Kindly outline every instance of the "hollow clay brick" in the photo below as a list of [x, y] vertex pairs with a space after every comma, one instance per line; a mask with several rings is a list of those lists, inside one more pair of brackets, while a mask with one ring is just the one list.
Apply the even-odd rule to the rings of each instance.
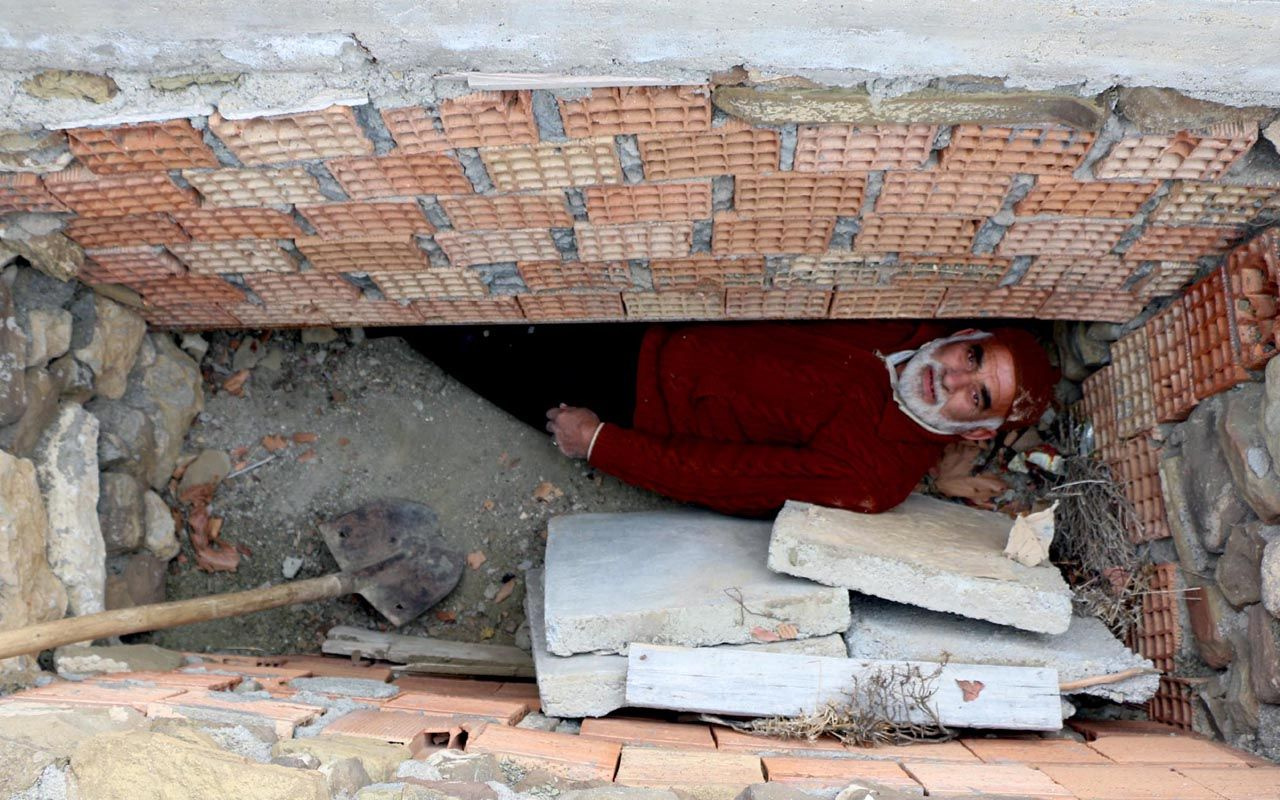
[[332, 106], [323, 110], [298, 114], [237, 120], [228, 120], [216, 112], [208, 119], [209, 128], [245, 165], [252, 166], [373, 154], [373, 144], [364, 134], [351, 108], [344, 106]]
[[361, 292], [354, 286], [335, 274], [310, 273], [271, 273], [248, 275], [245, 279], [250, 288], [268, 305], [293, 306], [305, 304], [308, 300], [355, 300]]
[[522, 294], [517, 297], [522, 312], [529, 321], [538, 322], [579, 321], [597, 320], [602, 321], [623, 319], [626, 315], [619, 292], [605, 293], [592, 293]]
[[[410, 301], [389, 299], [377, 300], [367, 297], [361, 297], [353, 301], [318, 301], [314, 304], [320, 309], [329, 324], [340, 326], [397, 326], [422, 324], [424, 320], [418, 308]], [[366, 698], [370, 702], [375, 702], [376, 698]], [[397, 273], [397, 275], [406, 275], [410, 273]], [[358, 701], [362, 698], [352, 698]]]
[[563, 194], [559, 192], [541, 194], [485, 196], [478, 195], [437, 198], [455, 229], [461, 231], [546, 228], [551, 227], [571, 227], [574, 223], [573, 217], [567, 211]]
[[1130, 226], [1129, 222], [1067, 219], [1048, 221], [1016, 221], [1006, 232], [997, 250], [1001, 255], [1010, 256], [1026, 255], [1073, 256], [1101, 257], [1109, 254]]
[[167, 251], [160, 247], [143, 246], [85, 250], [87, 259], [81, 271], [81, 278], [90, 283], [119, 283], [131, 286], [140, 282], [171, 277], [186, 273], [183, 265]]
[[1118, 438], [1125, 439], [1145, 433], [1156, 426], [1154, 401], [1151, 380], [1148, 334], [1145, 328], [1139, 328], [1113, 343], [1111, 349], [1112, 366], [1111, 371], [1116, 413]]
[[622, 183], [621, 167], [613, 139], [590, 139], [562, 143], [550, 142], [532, 146], [489, 148], [481, 149], [481, 156], [490, 177], [499, 192], [540, 191], [575, 186]]
[[678, 291], [674, 292], [623, 292], [623, 299], [628, 319], [647, 320], [719, 319], [725, 316], [725, 300], [723, 291]]
[[586, 203], [589, 222], [600, 225], [619, 225], [642, 222], [680, 221], [710, 218], [712, 209], [711, 184], [703, 182], [590, 187], [586, 191]]
[[326, 163], [334, 177], [352, 199], [362, 200], [436, 194], [451, 194], [470, 193], [472, 188], [459, 163], [450, 155], [429, 153], [414, 155], [392, 155], [379, 157], [334, 159]]
[[108, 686], [122, 683], [143, 684], [182, 689], [200, 689], [214, 691], [223, 691], [231, 689], [240, 683], [242, 679], [239, 675], [194, 674], [179, 672], [149, 671], [132, 671], [106, 674], [91, 679], [89, 683]]
[[215, 712], [228, 712], [240, 715], [258, 717], [273, 724], [278, 737], [291, 738], [295, 727], [306, 723], [323, 713], [324, 709], [318, 706], [275, 700], [245, 700], [229, 693], [201, 691], [188, 691], [182, 694], [165, 698], [147, 704], [146, 712], [148, 717], [172, 717], [183, 718], [192, 713], [198, 720], [200, 713]]
[[1051, 764], [1041, 768], [1051, 778], [1081, 800], [1127, 800], [1131, 798], [1178, 798], [1182, 800], [1222, 800], [1221, 796], [1167, 767], [1120, 765], [1101, 766], [1083, 765]]
[[1018, 285], [1026, 288], [1081, 289], [1087, 288], [1092, 291], [1114, 291], [1122, 289], [1134, 272], [1135, 265], [1115, 255], [1061, 257], [1046, 253], [1036, 257]]
[[1191, 363], [1192, 390], [1197, 400], [1204, 399], [1248, 379], [1248, 374], [1242, 365], [1233, 316], [1228, 300], [1225, 273], [1219, 268], [1189, 287], [1183, 298]]
[[549, 291], [583, 289], [627, 289], [633, 286], [630, 268], [625, 261], [591, 262], [565, 262], [557, 259], [549, 261], [519, 262], [517, 266], [521, 276], [527, 286], [534, 291]]
[[718, 258], [711, 256], [693, 256], [685, 259], [662, 259], [650, 261], [649, 266], [654, 288], [658, 290], [706, 288], [719, 288], [729, 286], [762, 286], [766, 263], [762, 257]]
[[1137, 435], [1118, 446], [1123, 458], [1113, 466], [1113, 477], [1121, 484], [1127, 498], [1133, 506], [1141, 526], [1129, 529], [1130, 538], [1135, 544], [1165, 538], [1171, 535], [1167, 522], [1159, 473], [1159, 460], [1157, 452], [1146, 435]]
[[1113, 763], [1085, 744], [1067, 739], [1007, 738], [965, 738], [960, 742], [985, 763], [1013, 763], [1036, 767], [1042, 764], [1108, 764]]
[[1218, 179], [1232, 163], [1251, 148], [1258, 135], [1258, 129], [1255, 125], [1232, 131], [1224, 131], [1222, 136], [1202, 136], [1186, 131], [1171, 135], [1150, 134], [1124, 138], [1113, 144], [1107, 154], [1093, 166], [1094, 177], [1101, 180], [1137, 179], [1141, 180], [1182, 179], [1208, 181]]
[[901, 172], [891, 171], [885, 174], [883, 186], [875, 207], [876, 214], [917, 214], [970, 217], [987, 217], [999, 211], [1004, 197], [1012, 184], [1013, 173]]
[[202, 330], [243, 327], [245, 323], [226, 309], [215, 304], [190, 304], [173, 306], [162, 308], [153, 306], [142, 309], [140, 313], [151, 328], [171, 330]]
[[737, 120], [705, 133], [683, 134], [640, 134], [638, 140], [646, 180], [656, 181], [733, 174], [737, 175], [776, 171], [779, 167], [780, 141], [778, 132], [754, 128]]
[[452, 265], [456, 267], [516, 261], [538, 261], [559, 259], [560, 255], [548, 229], [531, 229], [525, 230], [509, 229], [482, 233], [477, 232], [442, 231], [435, 235], [435, 241], [448, 256]]
[[956, 286], [947, 289], [945, 298], [936, 313], [937, 317], [1035, 317], [1049, 298], [1049, 291], [1014, 287], [992, 289]]
[[834, 293], [830, 314], [831, 318], [852, 319], [904, 318], [928, 318], [934, 316], [947, 290], [939, 287], [905, 288], [889, 287], [841, 290]]
[[1067, 175], [1077, 166], [1093, 142], [1094, 134], [1063, 127], [1038, 127], [1016, 128], [994, 126], [958, 125], [953, 130], [949, 145], [941, 151], [939, 160], [942, 169], [981, 172], [998, 172]]
[[881, 276], [888, 267], [881, 256], [876, 255], [863, 257], [841, 253], [810, 256], [798, 256], [778, 265], [773, 276], [772, 285], [776, 288], [846, 288], [878, 286], [881, 282]]
[[687, 257], [690, 253], [693, 224], [686, 222], [644, 223], [627, 225], [605, 226], [579, 222], [575, 224], [574, 229], [579, 256], [586, 261], [603, 261], [637, 259], [676, 258]]
[[304, 302], [286, 302], [282, 301], [263, 305], [254, 304], [248, 302], [226, 306], [227, 310], [237, 318], [244, 327], [257, 328], [299, 328], [330, 325], [329, 320], [315, 304]]
[[866, 176], [862, 174], [807, 174], [777, 173], [773, 174], [738, 176], [735, 180], [734, 210], [746, 216], [766, 218], [855, 216], [860, 213]]
[[217, 276], [203, 275], [183, 275], [148, 281], [139, 288], [147, 303], [162, 306], [169, 306], [179, 304], [234, 304], [245, 300], [243, 291]]
[[610, 87], [593, 89], [590, 97], [579, 100], [559, 100], [560, 111], [566, 135], [573, 138], [648, 133], [682, 133], [708, 131], [711, 125], [711, 100], [707, 86], [668, 86], [664, 87]]
[[1184, 419], [1196, 403], [1193, 387], [1186, 310], [1180, 299], [1154, 315], [1146, 325], [1153, 396], [1157, 422], [1175, 422]]
[[518, 322], [526, 319], [515, 296], [499, 296], [478, 300], [447, 300], [431, 299], [414, 301], [413, 305], [423, 317], [424, 322], [432, 323]]
[[451, 718], [426, 715], [412, 712], [360, 709], [348, 713], [325, 726], [320, 734], [356, 737], [391, 743], [408, 745], [412, 748], [429, 733], [447, 733], [456, 726]]
[[41, 178], [37, 175], [29, 173], [14, 173], [12, 174], [0, 174], [0, 214], [19, 212], [64, 212], [69, 209], [56, 197], [47, 190]]
[[414, 675], [402, 675], [396, 679], [395, 683], [404, 692], [425, 692], [434, 694], [478, 698], [494, 697], [502, 684], [498, 681]]
[[1100, 450], [1107, 451], [1119, 442], [1116, 414], [1116, 404], [1114, 384], [1112, 376], [1114, 371], [1113, 366], [1105, 366], [1088, 376], [1082, 383], [1082, 409], [1093, 425], [1095, 442]]
[[770, 756], [762, 759], [769, 782], [798, 784], [813, 788], [820, 787], [839, 788], [865, 781], [899, 791], [915, 794], [923, 790], [921, 785], [908, 775], [896, 762], [786, 756]]
[[1181, 643], [1182, 627], [1176, 563], [1169, 562], [1157, 565], [1153, 569], [1146, 593], [1142, 596], [1141, 617], [1131, 636], [1131, 643], [1141, 655], [1151, 660], [1160, 671], [1167, 672], [1173, 671]]
[[798, 172], [865, 172], [884, 169], [920, 169], [929, 156], [937, 129], [930, 125], [895, 125], [861, 126], [835, 124], [831, 125], [803, 125], [799, 127], [793, 168]]
[[1178, 294], [1181, 289], [1191, 282], [1199, 270], [1199, 264], [1192, 262], [1161, 261], [1150, 263], [1145, 275], [1135, 280], [1131, 290], [1145, 303], [1155, 298]]
[[1248, 369], [1261, 369], [1276, 352], [1276, 321], [1279, 296], [1278, 281], [1280, 277], [1280, 231], [1272, 228], [1247, 243], [1236, 248], [1228, 257], [1225, 270], [1228, 294], [1238, 336], [1242, 364]]
[[907, 254], [899, 257], [898, 261], [886, 269], [885, 273], [891, 284], [920, 286], [932, 284], [944, 286], [959, 284], [974, 284], [989, 285], [998, 283], [1012, 265], [1012, 259], [990, 256], [953, 256], [939, 257]]
[[805, 289], [767, 289], [735, 287], [727, 290], [725, 301], [725, 315], [730, 318], [757, 319], [792, 319], [823, 318], [828, 315], [832, 293], [828, 291]]
[[487, 295], [486, 288], [478, 273], [468, 268], [426, 268], [416, 271], [392, 272], [372, 272], [371, 277], [382, 293], [390, 300], [411, 300], [435, 298], [478, 298]]
[[488, 725], [470, 738], [467, 744], [467, 753], [489, 753], [501, 759], [511, 761], [531, 769], [538, 769], [573, 780], [613, 780], [622, 747], [618, 743], [580, 736], [492, 725]]
[[1211, 765], [1247, 767], [1247, 762], [1229, 747], [1204, 738], [1185, 736], [1119, 735], [1102, 738], [1090, 743], [1090, 747], [1118, 764], [1164, 764], [1180, 766]]
[[726, 752], [748, 753], [763, 756], [788, 756], [820, 755], [831, 758], [840, 758], [849, 754], [847, 748], [832, 736], [823, 735], [812, 740], [777, 737], [739, 731], [720, 725], [712, 725], [712, 733], [716, 741], [717, 749]]
[[406, 236], [373, 236], [332, 239], [317, 237], [300, 237], [296, 241], [299, 250], [309, 261], [313, 270], [320, 272], [385, 272], [426, 270], [429, 264], [426, 254], [419, 248], [412, 237]]
[[661, 749], [623, 745], [616, 779], [617, 783], [630, 786], [681, 787], [707, 787], [720, 787], [725, 794], [742, 790], [749, 785], [765, 781], [760, 758], [747, 754], [697, 750]]
[[1023, 765], [1001, 764], [946, 764], [908, 761], [902, 764], [905, 771], [923, 786], [927, 795], [940, 797], [973, 795], [1026, 797], [1048, 800], [1052, 798], [1072, 799], [1076, 796], [1057, 784], [1041, 771]]
[[[1085, 291], [1073, 291], [1062, 287], [1053, 291], [1034, 315], [1041, 319], [1090, 320], [1124, 323], [1133, 318], [1142, 310], [1142, 303], [1129, 292], [1113, 290]], [[1092, 289], [1089, 283], [1075, 285]]]
[[1275, 767], [1270, 761], [1265, 766], [1257, 765], [1249, 769], [1240, 769], [1232, 767], [1178, 767], [1177, 772], [1215, 793], [1226, 800], [1280, 800], [1280, 768]]
[[1159, 183], [1130, 183], [1080, 182], [1069, 177], [1045, 175], [1038, 178], [1034, 187], [1015, 207], [1015, 213], [1021, 217], [1041, 215], [1119, 219], [1131, 219], [1159, 187]]
[[300, 166], [266, 170], [246, 169], [224, 169], [203, 171], [185, 170], [182, 175], [200, 194], [208, 205], [224, 207], [253, 207], [326, 202], [326, 198], [320, 191], [317, 180]]
[[109, 176], [95, 176], [82, 168], [73, 168], [45, 176], [45, 188], [68, 208], [85, 217], [112, 217], [164, 212], [196, 207], [198, 201], [195, 191], [178, 187], [166, 173], [133, 173]]
[[156, 172], [177, 169], [217, 167], [218, 161], [214, 153], [204, 142], [201, 134], [184, 118], [157, 123], [146, 123], [106, 128], [80, 128], [67, 131], [69, 148], [77, 160], [95, 174], [104, 175], [134, 172]]
[[150, 703], [185, 694], [182, 688], [155, 686], [128, 686], [87, 683], [70, 683], [63, 680], [42, 687], [27, 689], [11, 694], [8, 699], [15, 702], [62, 706], [116, 706], [131, 707], [143, 712]]
[[66, 235], [84, 248], [129, 247], [143, 245], [159, 245], [187, 241], [189, 237], [168, 214], [149, 214], [144, 215], [117, 217], [77, 217], [67, 222]]
[[719, 214], [714, 218], [712, 252], [719, 256], [794, 253], [826, 253], [835, 223], [835, 218], [812, 218], [768, 219], [744, 217], [732, 212]]
[[1125, 253], [1125, 259], [1132, 262], [1155, 260], [1191, 262], [1203, 256], [1224, 254], [1233, 240], [1239, 236], [1240, 229], [1208, 226], [1192, 227], [1172, 227], [1153, 225], [1147, 228]]
[[580, 735], [593, 738], [616, 742], [622, 745], [661, 747], [690, 750], [697, 749], [716, 750], [716, 743], [708, 725], [702, 724], [664, 722], [659, 720], [623, 718], [589, 718], [583, 720]]
[[869, 215], [863, 218], [861, 231], [857, 234], [854, 243], [854, 251], [865, 253], [895, 253], [949, 255], [969, 255], [980, 220], [951, 217], [895, 215], [891, 216]]
[[303, 234], [290, 215], [277, 210], [265, 208], [203, 208], [174, 212], [174, 217], [185, 232], [195, 241], [232, 241], [250, 239], [291, 239]]
[[1280, 189], [1269, 187], [1224, 186], [1195, 182], [1178, 182], [1160, 203], [1151, 218], [1154, 223], [1170, 225], [1211, 225], [1238, 226], [1251, 222], [1261, 214], [1273, 219], [1280, 214]]
[[454, 148], [473, 148], [495, 146], [537, 144], [539, 137], [532, 111], [530, 91], [496, 91], [477, 93], [443, 101], [437, 110], [447, 139]]
[[513, 725], [528, 713], [528, 707], [524, 702], [489, 698], [473, 698], [417, 692], [406, 692], [382, 704], [383, 709], [413, 711], [439, 716], [453, 716], [485, 720], [505, 725]]
[[208, 275], [263, 272], [294, 272], [299, 268], [293, 258], [274, 241], [254, 240], [191, 242], [173, 244], [169, 246], [170, 251], [187, 266], [189, 273]]
[[414, 234], [431, 234], [435, 229], [427, 220], [418, 204], [412, 201], [341, 203], [301, 206], [297, 209], [312, 225], [320, 237], [335, 238], [381, 236], [410, 236]]
[[435, 110], [419, 106], [411, 106], [388, 109], [381, 109], [380, 114], [386, 127], [396, 144], [394, 152], [398, 155], [412, 155], [438, 152], [451, 149], [454, 145], [445, 137], [442, 126], [438, 128], [438, 117]]

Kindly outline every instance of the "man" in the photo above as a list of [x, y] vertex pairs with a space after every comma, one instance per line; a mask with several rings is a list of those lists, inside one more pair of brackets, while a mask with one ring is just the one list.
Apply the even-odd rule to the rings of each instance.
[[1034, 424], [1047, 407], [1055, 377], [1044, 352], [1029, 333], [1016, 329], [964, 330], [947, 336], [937, 324], [871, 323], [771, 323], [650, 329], [641, 344], [633, 425], [601, 420], [592, 410], [562, 405], [547, 412], [547, 429], [562, 452], [631, 484], [737, 516], [773, 515], [788, 498], [869, 513], [886, 511], [903, 501], [952, 440], [988, 440], [1002, 428]]

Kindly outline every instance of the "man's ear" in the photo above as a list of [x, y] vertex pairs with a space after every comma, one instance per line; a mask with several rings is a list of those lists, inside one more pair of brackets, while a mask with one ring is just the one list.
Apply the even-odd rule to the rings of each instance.
[[995, 437], [998, 431], [988, 428], [976, 428], [960, 434], [962, 438], [972, 441], [985, 441]]

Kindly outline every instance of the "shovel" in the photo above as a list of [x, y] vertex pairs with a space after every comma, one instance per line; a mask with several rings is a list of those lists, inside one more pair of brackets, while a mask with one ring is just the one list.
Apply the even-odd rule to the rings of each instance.
[[316, 578], [241, 592], [109, 611], [43, 623], [0, 633], [0, 659], [37, 652], [70, 643], [168, 628], [295, 604], [329, 599], [350, 593], [359, 594], [396, 627], [408, 623], [439, 601], [455, 587], [463, 572], [463, 555], [443, 545], [437, 514], [427, 506], [407, 501], [375, 501], [318, 526], [342, 572]]

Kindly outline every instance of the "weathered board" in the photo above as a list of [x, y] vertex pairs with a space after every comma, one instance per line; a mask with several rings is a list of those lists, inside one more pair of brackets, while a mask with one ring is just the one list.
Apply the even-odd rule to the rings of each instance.
[[322, 648], [324, 653], [335, 655], [354, 655], [410, 665], [403, 671], [496, 676], [533, 677], [534, 672], [531, 654], [513, 646], [474, 644], [378, 632], [347, 626], [338, 626], [329, 630]]
[[[630, 706], [753, 717], [796, 716], [814, 713], [833, 703], [847, 702], [858, 686], [896, 667], [900, 674], [914, 666], [924, 676], [932, 675], [940, 666], [932, 662], [878, 661], [633, 644], [629, 653], [626, 699]], [[930, 700], [942, 724], [951, 727], [1053, 731], [1061, 728], [1062, 710], [1056, 669], [965, 664], [945, 664], [929, 685], [937, 689]], [[900, 709], [898, 722], [926, 722], [921, 712], [907, 714]]]

